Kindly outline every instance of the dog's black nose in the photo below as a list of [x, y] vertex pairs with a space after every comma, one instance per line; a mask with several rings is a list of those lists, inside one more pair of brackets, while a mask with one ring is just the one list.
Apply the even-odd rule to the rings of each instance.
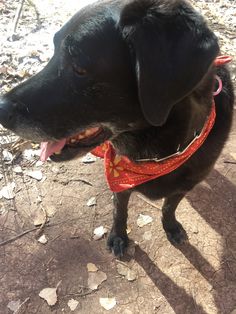
[[3, 97], [1, 97], [0, 100], [0, 124], [1, 124], [6, 128], [7, 128], [11, 129], [14, 124], [15, 118], [15, 103]]

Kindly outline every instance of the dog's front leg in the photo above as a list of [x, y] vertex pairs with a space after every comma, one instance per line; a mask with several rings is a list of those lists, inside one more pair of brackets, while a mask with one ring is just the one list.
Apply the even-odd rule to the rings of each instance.
[[126, 229], [127, 229], [128, 207], [129, 198], [130, 198], [131, 193], [129, 190], [124, 192], [114, 193], [113, 196], [113, 203], [114, 207], [113, 214], [113, 223], [111, 231], [108, 240], [108, 245], [109, 249], [113, 251], [114, 255], [119, 257], [123, 256], [124, 252], [124, 249], [127, 247], [128, 243], [128, 238]]
[[184, 229], [181, 224], [177, 221], [175, 215], [175, 211], [178, 205], [184, 196], [183, 192], [178, 194], [175, 194], [166, 198], [165, 199], [162, 209], [162, 219], [163, 227], [166, 233], [169, 240], [172, 244], [180, 244], [187, 240], [187, 235]]

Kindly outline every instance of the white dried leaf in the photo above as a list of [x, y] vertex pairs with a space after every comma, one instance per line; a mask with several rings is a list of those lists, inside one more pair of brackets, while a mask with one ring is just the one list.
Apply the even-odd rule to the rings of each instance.
[[96, 290], [100, 284], [106, 280], [107, 280], [107, 276], [104, 272], [100, 271], [96, 271], [98, 272], [89, 272], [88, 279], [88, 287], [92, 290]]
[[74, 311], [77, 307], [79, 303], [78, 301], [74, 299], [70, 299], [67, 304], [68, 304], [68, 308], [69, 307], [71, 311]]
[[38, 207], [32, 214], [33, 224], [36, 226], [43, 225], [41, 224], [45, 223], [45, 219], [46, 219], [45, 215], [42, 210], [41, 211]]
[[20, 167], [22, 166], [16, 166], [13, 168], [13, 172], [17, 173], [18, 174], [23, 172], [22, 168]]
[[230, 154], [236, 161], [236, 153], [230, 153]]
[[98, 269], [95, 264], [91, 263], [89, 263], [88, 262], [87, 267], [88, 272], [97, 272], [98, 270]]
[[137, 225], [140, 227], [142, 227], [152, 222], [153, 220], [153, 218], [152, 217], [147, 215], [139, 214], [139, 216], [137, 220]]
[[26, 176], [27, 175], [32, 178], [37, 179], [35, 180], [41, 181], [43, 177], [42, 171], [40, 170], [36, 170], [34, 171], [30, 171], [26, 172]]
[[152, 232], [149, 230], [150, 231], [146, 231], [143, 235], [143, 240], [147, 240], [147, 241], [151, 240], [152, 236]]
[[40, 149], [36, 150], [31, 149], [27, 149], [23, 151], [22, 155], [25, 159], [30, 160], [34, 159], [34, 157], [36, 157], [40, 156]]
[[96, 205], [97, 204], [96, 197], [92, 197], [88, 200], [87, 205], [88, 206], [90, 207]]
[[41, 244], [45, 244], [49, 241], [48, 240], [44, 234], [38, 238], [38, 242], [40, 242]]
[[114, 298], [100, 298], [99, 300], [100, 304], [103, 308], [107, 310], [111, 310], [116, 304], [116, 299]]
[[137, 279], [137, 273], [133, 270], [128, 267], [128, 264], [127, 266], [122, 263], [123, 264], [119, 263], [117, 265], [117, 270], [119, 274], [123, 276], [129, 281], [133, 281]]
[[15, 196], [14, 190], [16, 185], [14, 184], [16, 183], [12, 182], [10, 183], [9, 183], [1, 189], [0, 194], [0, 196], [5, 198], [9, 200], [14, 198]]
[[7, 308], [8, 308], [15, 313], [18, 309], [19, 308], [21, 303], [20, 299], [16, 300], [18, 301], [11, 301], [7, 304]]
[[52, 306], [56, 304], [57, 302], [57, 288], [44, 288], [44, 289], [40, 291], [39, 296], [45, 300], [48, 304], [48, 305]]
[[81, 160], [82, 162], [86, 164], [90, 163], [94, 163], [97, 159], [95, 156], [90, 153], [86, 154]]
[[8, 150], [3, 150], [2, 154], [3, 156], [3, 160], [6, 162], [12, 162], [13, 158], [12, 152], [11, 154]]
[[105, 234], [106, 234], [108, 230], [102, 226], [99, 226], [101, 227], [97, 227], [94, 231], [94, 235], [93, 238], [94, 240], [98, 240], [102, 238], [104, 235]]
[[40, 160], [38, 160], [35, 164], [36, 167], [39, 167], [43, 165], [43, 162]]

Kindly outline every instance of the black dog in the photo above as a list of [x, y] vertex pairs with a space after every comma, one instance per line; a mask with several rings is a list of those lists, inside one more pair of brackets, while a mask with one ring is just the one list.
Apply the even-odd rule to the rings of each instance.
[[[217, 39], [204, 20], [188, 3], [182, 0], [169, 1], [159, 0], [105, 0], [86, 7], [76, 14], [54, 37], [55, 51], [54, 55], [46, 67], [38, 74], [15, 88], [0, 99], [0, 121], [7, 128], [25, 138], [35, 141], [44, 141], [43, 159], [62, 148], [61, 154], [50, 156], [56, 161], [67, 160], [85, 153], [109, 138], [118, 154], [126, 156], [131, 160], [140, 164], [140, 159], [150, 160], [161, 159], [186, 149], [196, 136], [201, 133], [212, 109], [214, 89], [217, 89], [216, 74], [223, 83], [223, 90], [215, 97], [216, 119], [213, 128], [202, 146], [180, 167], [168, 174], [114, 195], [114, 221], [108, 241], [108, 245], [116, 255], [122, 255], [128, 241], [126, 230], [128, 199], [134, 189], [153, 199], [165, 198], [163, 209], [163, 226], [171, 243], [179, 243], [186, 238], [186, 233], [175, 217], [175, 210], [185, 194], [207, 176], [220, 153], [227, 138], [231, 125], [233, 109], [233, 90], [228, 71], [225, 66], [216, 67], [214, 61], [219, 52]], [[69, 136], [71, 141], [65, 141]]]

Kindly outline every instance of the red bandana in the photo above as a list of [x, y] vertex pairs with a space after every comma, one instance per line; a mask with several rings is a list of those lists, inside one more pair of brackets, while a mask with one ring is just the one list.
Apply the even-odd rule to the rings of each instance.
[[[169, 173], [175, 170], [188, 160], [201, 146], [204, 143], [214, 124], [216, 115], [215, 110], [215, 103], [213, 98], [212, 110], [202, 130], [200, 135], [195, 137], [194, 139], [187, 147], [184, 151], [176, 153], [166, 158], [155, 161], [132, 162], [125, 156], [117, 155], [115, 150], [111, 143], [107, 141], [101, 145], [92, 150], [92, 154], [96, 156], [104, 159], [106, 179], [112, 192], [120, 192], [134, 187], [145, 182], [152, 180]], [[227, 56], [221, 56], [215, 59], [215, 65], [218, 66], [222, 65], [231, 61], [231, 58]]]

